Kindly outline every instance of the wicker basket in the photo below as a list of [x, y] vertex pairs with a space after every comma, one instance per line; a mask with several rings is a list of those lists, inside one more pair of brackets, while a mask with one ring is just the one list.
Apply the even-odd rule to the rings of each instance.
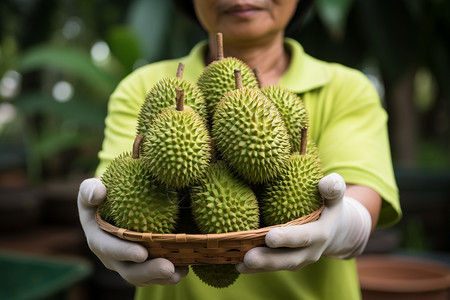
[[149, 258], [154, 258], [161, 257], [169, 260], [176, 266], [188, 265], [213, 264], [236, 264], [242, 262], [244, 256], [247, 251], [255, 247], [265, 245], [265, 235], [271, 229], [276, 227], [298, 225], [309, 223], [318, 219], [324, 207], [323, 204], [319, 209], [310, 214], [284, 224], [266, 227], [254, 230], [215, 234], [187, 234], [183, 233], [171, 234], [162, 234], [142, 233], [119, 228], [103, 220], [97, 211], [96, 216], [96, 220], [101, 229], [122, 239], [135, 242], [139, 242], [147, 248], [149, 254]]

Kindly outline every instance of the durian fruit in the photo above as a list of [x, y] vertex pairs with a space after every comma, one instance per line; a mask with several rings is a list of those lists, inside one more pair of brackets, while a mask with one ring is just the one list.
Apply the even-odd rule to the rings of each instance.
[[261, 88], [261, 92], [274, 103], [281, 115], [290, 136], [291, 150], [292, 153], [301, 151], [301, 130], [305, 127], [309, 127], [309, 115], [300, 97], [283, 87], [274, 85]]
[[183, 89], [177, 89], [177, 102], [176, 107], [172, 106], [164, 109], [161, 112], [153, 121], [148, 130], [143, 149], [143, 154], [149, 161], [149, 169], [151, 173], [159, 182], [172, 188], [180, 189], [192, 184], [204, 176], [208, 167], [210, 161], [211, 153], [210, 145], [211, 139], [204, 120], [190, 107], [183, 104]]
[[200, 184], [193, 186], [191, 192], [191, 203], [192, 213], [199, 230], [203, 233], [222, 233], [257, 229], [259, 226], [259, 209], [256, 197], [250, 187], [246, 185], [232, 174], [229, 170], [224, 161], [218, 161], [215, 163], [210, 164], [205, 178], [201, 180]]
[[117, 169], [124, 165], [124, 163], [131, 154], [129, 153], [123, 153], [114, 159], [111, 162], [108, 166], [105, 172], [102, 174], [101, 179], [102, 183], [106, 186], [107, 194], [106, 198], [102, 201], [98, 207], [98, 211], [103, 220], [110, 223], [115, 224], [114, 219], [112, 214], [111, 203], [115, 197], [111, 195], [113, 190], [116, 185], [115, 181], [118, 179], [116, 175], [118, 173]]
[[[308, 155], [314, 156], [318, 157], [319, 161], [321, 158], [320, 153], [318, 147], [316, 143], [311, 136], [311, 135], [308, 134], [307, 136], [306, 143], [306, 148], [304, 152]], [[302, 152], [301, 148], [300, 150], [300, 154]]]
[[192, 270], [197, 277], [203, 282], [208, 285], [217, 288], [225, 288], [231, 285], [236, 281], [240, 274], [236, 269], [235, 265], [229, 264], [210, 264], [206, 265], [191, 265]]
[[[322, 203], [322, 198], [318, 190], [318, 183], [323, 177], [322, 167], [318, 156], [306, 154], [306, 145], [302, 145], [303, 153], [293, 153], [286, 168], [282, 170], [280, 176], [273, 182], [266, 185], [263, 195], [260, 199], [261, 207], [261, 212], [265, 226], [283, 224], [309, 214], [321, 207]], [[305, 138], [303, 143], [306, 144], [306, 138]], [[306, 133], [303, 129], [304, 135], [306, 137]]]
[[258, 88], [258, 83], [250, 67], [240, 60], [234, 57], [223, 58], [222, 34], [218, 33], [216, 36], [217, 41], [216, 45], [217, 53], [216, 60], [207, 65], [197, 80], [197, 85], [203, 93], [205, 97], [207, 111], [210, 119], [213, 115], [216, 107], [223, 95], [230, 91], [234, 90], [235, 86], [234, 70], [237, 69], [241, 70], [243, 86], [250, 88]]
[[173, 232], [176, 226], [178, 218], [178, 198], [176, 192], [168, 188], [157, 183], [155, 179], [150, 174], [147, 160], [139, 157], [139, 143], [143, 136], [137, 136], [133, 149], [133, 156], [129, 153], [125, 153], [115, 158], [110, 164], [101, 179], [107, 190], [107, 196], [105, 201], [103, 201], [99, 208], [100, 215], [106, 220], [121, 228], [141, 232], [164, 233], [169, 233]]
[[212, 133], [217, 150], [232, 168], [243, 178], [250, 183], [254, 184], [267, 182], [275, 178], [288, 162], [291, 149], [288, 132], [280, 114], [274, 104], [258, 90], [242, 87], [239, 83], [239, 73], [236, 69], [236, 83], [237, 89], [226, 94], [218, 104], [213, 118]]
[[189, 106], [199, 115], [206, 120], [206, 112], [205, 99], [197, 84], [181, 77], [184, 69], [184, 64], [179, 63], [176, 76], [163, 78], [156, 83], [147, 94], [144, 102], [141, 106], [137, 121], [137, 133], [146, 136], [149, 128], [152, 122], [161, 112], [165, 108], [173, 105], [173, 100], [176, 96], [176, 89], [180, 88], [184, 90], [184, 103]]
[[[192, 213], [198, 227], [202, 233], [221, 233], [257, 229], [259, 226], [259, 211], [258, 202], [252, 190], [233, 175], [223, 161], [218, 161], [211, 164], [207, 175], [200, 185], [192, 187], [191, 200]], [[240, 274], [236, 270], [234, 265], [221, 264], [193, 265], [191, 267], [195, 274], [205, 283], [213, 287], [220, 288], [228, 287], [236, 281]]]

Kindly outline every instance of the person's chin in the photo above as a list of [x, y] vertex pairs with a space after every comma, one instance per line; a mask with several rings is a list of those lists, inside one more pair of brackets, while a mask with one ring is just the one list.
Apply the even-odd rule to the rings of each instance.
[[218, 32], [222, 33], [224, 37], [224, 40], [230, 39], [235, 40], [241, 40], [239, 39], [248, 40], [253, 40], [265, 35], [265, 30], [261, 23], [257, 22], [241, 22], [239, 23], [235, 23], [227, 26], [223, 26], [219, 27]]

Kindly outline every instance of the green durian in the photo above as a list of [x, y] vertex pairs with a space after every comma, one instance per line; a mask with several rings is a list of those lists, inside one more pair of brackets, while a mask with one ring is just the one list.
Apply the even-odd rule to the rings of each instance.
[[106, 199], [100, 206], [100, 213], [104, 219], [110, 221], [119, 227], [134, 231], [142, 232], [163, 233], [170, 233], [174, 231], [178, 218], [178, 198], [176, 192], [158, 184], [149, 171], [148, 161], [144, 158], [132, 157], [131, 153], [124, 153], [115, 158], [110, 164], [101, 179], [107, 190], [107, 195]]
[[256, 197], [250, 187], [246, 185], [232, 174], [226, 165], [224, 161], [217, 161], [209, 166], [206, 176], [201, 180], [199, 184], [192, 187], [191, 194], [191, 203], [192, 213], [199, 230], [203, 233], [222, 233], [257, 229], [259, 226], [259, 209]]
[[[309, 155], [316, 156], [320, 161], [321, 159], [320, 153], [316, 143], [311, 136], [312, 135], [307, 134], [307, 138], [306, 141], [307, 145], [305, 151], [306, 154]], [[297, 152], [301, 152], [301, 149], [300, 151]]]
[[[149, 161], [149, 169], [151, 173], [157, 180], [163, 184], [173, 188], [180, 189], [192, 184], [204, 176], [209, 165], [211, 154], [211, 138], [204, 121], [191, 107], [178, 103], [176, 107], [168, 107], [162, 110], [160, 114], [154, 119], [148, 130], [143, 149], [143, 154]], [[182, 99], [182, 91], [180, 88], [176, 99]]]
[[[274, 225], [283, 224], [309, 214], [320, 208], [322, 204], [322, 198], [318, 189], [318, 183], [324, 176], [319, 156], [301, 153], [292, 154], [286, 167], [277, 178], [276, 180], [266, 185], [264, 192], [260, 200], [262, 217], [265, 225], [269, 226]], [[305, 145], [302, 146], [303, 151], [306, 151]]]
[[210, 286], [217, 288], [225, 288], [233, 284], [239, 277], [240, 273], [236, 270], [235, 265], [229, 264], [210, 264], [206, 265], [191, 265], [192, 270], [201, 281]]
[[[218, 54], [216, 60], [207, 65], [197, 80], [197, 84], [205, 97], [206, 106], [209, 117], [211, 119], [214, 113], [216, 105], [217, 105], [224, 94], [235, 89], [235, 83], [234, 70], [237, 69], [241, 70], [242, 82], [242, 86], [250, 88], [258, 89], [258, 82], [253, 72], [248, 65], [239, 59], [232, 57], [223, 58], [223, 51], [222, 54]], [[221, 35], [217, 34], [218, 42], [217, 48], [219, 53], [221, 49]]]
[[147, 94], [144, 102], [141, 106], [137, 121], [137, 133], [146, 136], [147, 132], [153, 121], [161, 112], [164, 108], [173, 106], [174, 100], [176, 96], [176, 89], [180, 88], [184, 90], [184, 103], [189, 106], [200, 116], [206, 120], [207, 115], [205, 99], [197, 84], [186, 79], [181, 78], [181, 73], [177, 72], [178, 76], [170, 77], [166, 77], [158, 81]]
[[309, 127], [309, 116], [305, 106], [304, 106], [303, 102], [299, 96], [280, 86], [271, 85], [266, 87], [261, 88], [261, 92], [270, 100], [274, 103], [280, 113], [290, 136], [291, 150], [292, 153], [301, 151], [301, 129], [305, 127]]
[[[201, 184], [193, 187], [191, 195], [191, 201], [192, 213], [198, 227], [202, 233], [221, 233], [257, 229], [259, 226], [259, 209], [256, 197], [251, 189], [235, 177], [228, 169], [226, 165], [222, 160], [211, 164], [206, 177], [202, 180]], [[236, 270], [234, 265], [220, 264], [212, 264], [210, 265], [195, 265], [191, 266], [195, 274], [205, 283], [213, 287], [220, 288], [227, 287], [235, 282], [240, 275]]]
[[113, 189], [116, 185], [115, 181], [119, 178], [117, 178], [118, 170], [117, 170], [119, 166], [119, 170], [125, 160], [125, 157], [128, 157], [132, 154], [128, 153], [123, 153], [111, 161], [102, 175], [101, 178], [102, 183], [106, 186], [107, 194], [106, 198], [102, 201], [98, 207], [98, 211], [102, 219], [110, 223], [114, 223], [111, 206], [111, 201], [115, 198], [111, 194]]
[[212, 129], [212, 134], [217, 150], [232, 168], [243, 178], [252, 184], [267, 182], [275, 178], [288, 162], [291, 149], [288, 132], [279, 112], [273, 103], [258, 90], [243, 87], [225, 94], [216, 109], [213, 120]]

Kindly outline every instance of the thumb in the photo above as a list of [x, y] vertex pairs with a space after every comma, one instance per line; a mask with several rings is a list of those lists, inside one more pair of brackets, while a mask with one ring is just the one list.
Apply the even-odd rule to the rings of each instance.
[[85, 180], [80, 184], [79, 193], [79, 202], [84, 205], [92, 205], [94, 206], [99, 204], [103, 201], [106, 196], [106, 188], [100, 179], [96, 178], [90, 178]]
[[345, 193], [346, 189], [346, 185], [344, 179], [340, 175], [336, 173], [332, 173], [322, 178], [319, 182], [319, 191], [322, 196], [327, 204], [332, 204], [341, 200]]

